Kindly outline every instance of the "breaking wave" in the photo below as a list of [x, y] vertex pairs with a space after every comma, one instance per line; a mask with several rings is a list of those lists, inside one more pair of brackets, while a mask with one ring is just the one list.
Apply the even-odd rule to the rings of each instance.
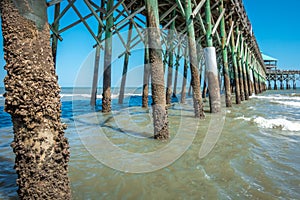
[[280, 104], [288, 106], [296, 107], [300, 107], [300, 101], [270, 101], [273, 103]]
[[278, 128], [283, 130], [292, 131], [300, 131], [300, 123], [295, 121], [290, 121], [282, 118], [272, 119], [266, 119], [262, 117], [258, 117], [253, 120], [253, 121], [259, 125], [259, 127], [264, 128], [270, 128], [268, 129], [274, 128]]
[[234, 119], [237, 120], [242, 120], [256, 123], [260, 128], [273, 129], [279, 129], [287, 131], [297, 132], [300, 131], [300, 122], [296, 121], [292, 121], [282, 118], [268, 119], [261, 117], [254, 117], [250, 118], [242, 116], [243, 117], [238, 117]]
[[298, 94], [294, 93], [290, 96], [280, 95], [276, 95], [260, 96], [251, 96], [251, 98], [261, 99], [276, 100], [285, 100], [296, 101], [300, 101], [300, 96]]

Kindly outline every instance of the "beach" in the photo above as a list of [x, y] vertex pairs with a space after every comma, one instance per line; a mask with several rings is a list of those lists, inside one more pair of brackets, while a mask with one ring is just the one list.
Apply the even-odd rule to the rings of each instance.
[[[216, 114], [210, 114], [208, 102], [205, 102], [206, 119], [200, 120], [194, 118], [192, 99], [188, 96], [186, 104], [181, 104], [175, 97], [168, 111], [171, 137], [168, 141], [162, 142], [153, 139], [152, 110], [141, 108], [141, 88], [127, 88], [123, 106], [117, 104], [118, 88], [113, 88], [113, 112], [109, 114], [101, 114], [101, 95], [98, 94], [97, 107], [92, 109], [89, 105], [90, 95], [90, 88], [62, 88], [61, 96], [62, 106], [62, 121], [68, 125], [65, 135], [69, 140], [71, 156], [69, 164], [69, 174], [73, 199], [300, 199], [300, 90], [286, 90], [268, 91], [258, 95], [251, 96], [249, 101], [245, 101], [240, 105], [235, 105], [231, 108], [225, 108], [223, 95], [221, 123], [216, 124], [210, 123], [216, 120]], [[1, 94], [0, 101], [0, 138], [0, 156], [1, 160], [0, 173], [0, 199], [13, 199], [17, 198], [16, 174], [13, 168], [14, 164], [14, 155], [10, 146], [13, 139], [13, 131], [9, 115], [3, 111], [4, 99]], [[198, 156], [208, 131], [216, 127], [220, 130], [220, 134], [213, 149], [203, 159]], [[4, 93], [3, 87], [0, 92]]]

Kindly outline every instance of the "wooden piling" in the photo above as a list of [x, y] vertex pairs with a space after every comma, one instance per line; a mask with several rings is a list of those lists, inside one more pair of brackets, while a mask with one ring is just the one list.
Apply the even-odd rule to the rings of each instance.
[[239, 25], [236, 26], [236, 31], [235, 31], [237, 36], [238, 36], [236, 44], [237, 52], [236, 51], [237, 56], [238, 72], [238, 77], [240, 89], [240, 95], [241, 101], [243, 101], [245, 100], [244, 83], [243, 71], [242, 66], [242, 62], [241, 51], [240, 42], [241, 34], [239, 30]]
[[[204, 50], [202, 48], [201, 44], [197, 43], [197, 56], [200, 67], [199, 65], [199, 75], [200, 89], [201, 87], [202, 80], [203, 70], [205, 65]], [[205, 77], [205, 74], [204, 75]]]
[[207, 90], [207, 85], [206, 81], [204, 81], [203, 86], [202, 97], [205, 103], [207, 100], [206, 101]]
[[258, 71], [257, 78], [258, 91], [259, 95], [262, 91], [262, 89], [261, 78], [259, 73]]
[[[92, 84], [92, 88], [90, 104], [91, 106], [95, 106], [96, 104], [97, 94], [98, 80], [99, 68], [100, 60], [100, 56], [101, 48], [99, 44], [96, 45], [95, 59], [94, 64], [94, 68]], [[98, 26], [98, 35], [101, 40], [102, 34], [102, 28], [103, 28], [100, 23]], [[100, 4], [101, 8], [103, 8], [105, 3], [104, 0], [101, 0]], [[100, 13], [100, 18], [103, 19], [103, 13]]]
[[[119, 104], [123, 104], [124, 95], [125, 91], [125, 87], [126, 83], [127, 73], [129, 60], [130, 52], [126, 52], [124, 56], [124, 60], [122, 76], [120, 89], [118, 102]], [[131, 21], [129, 24], [129, 27], [127, 39], [127, 48], [130, 48], [130, 44], [132, 33], [132, 31], [133, 25]]]
[[245, 56], [246, 56], [245, 66], [246, 72], [247, 81], [248, 91], [248, 96], [250, 97], [252, 94], [252, 87], [251, 83], [250, 70], [250, 63], [249, 65], [251, 58], [251, 54], [249, 53], [249, 49], [247, 45], [247, 49], [246, 52], [247, 52]]
[[157, 0], [145, 0], [146, 8], [146, 12], [147, 24], [149, 25], [148, 36], [149, 48], [149, 52], [151, 71], [151, 84], [152, 98], [153, 102], [152, 104], [153, 112], [154, 134], [154, 139], [164, 140], [169, 138], [168, 121], [167, 115], [165, 94], [164, 79], [164, 68], [162, 60], [161, 46], [159, 26], [159, 22], [158, 5]]
[[[230, 81], [229, 73], [228, 58], [228, 51], [226, 43], [227, 39], [227, 35], [225, 27], [225, 17], [223, 16], [220, 23], [221, 36], [222, 40], [222, 49], [223, 67], [224, 84], [225, 90], [225, 99], [226, 107], [232, 107]], [[220, 4], [219, 9], [220, 14], [222, 13], [224, 9], [224, 5], [223, 0], [220, 0]]]
[[277, 81], [275, 77], [274, 82], [274, 90], [275, 90], [279, 89], [277, 87]]
[[247, 56], [245, 52], [246, 48], [244, 42], [243, 36], [241, 34], [241, 62], [243, 75], [244, 87], [245, 100], [249, 100], [248, 82], [247, 74], [247, 70], [246, 67], [247, 67], [246, 63], [245, 59], [246, 61], [246, 56]]
[[253, 78], [254, 88], [255, 94], [259, 94], [258, 81], [257, 77], [257, 73], [255, 69], [253, 69]]
[[178, 74], [178, 69], [180, 65], [180, 50], [181, 48], [179, 44], [177, 51], [175, 66], [175, 74], [174, 81], [173, 92], [172, 97], [176, 97], [177, 91]]
[[96, 104], [97, 93], [98, 79], [99, 68], [100, 60], [100, 53], [101, 49], [99, 45], [97, 45], [96, 48], [95, 57], [94, 66], [93, 79], [92, 84], [92, 88], [90, 104], [91, 106], [95, 106]]
[[[52, 45], [51, 43], [52, 48], [52, 52], [54, 64], [55, 69], [56, 68], [56, 64], [57, 50], [58, 42], [58, 38], [56, 34], [52, 34]], [[58, 4], [55, 4], [54, 13], [54, 19], [55, 23], [52, 26], [54, 31], [57, 33], [59, 28], [59, 20], [56, 21], [55, 19], [59, 16], [60, 12], [60, 3], [56, 3]]]
[[[171, 24], [168, 35], [168, 45], [166, 53], [168, 54], [168, 63], [167, 68], [168, 66], [167, 80], [166, 97], [166, 101], [167, 105], [169, 105], [171, 104], [172, 94], [172, 88], [173, 70], [173, 63], [174, 55], [173, 51], [174, 45], [173, 45], [175, 25], [175, 19]], [[172, 14], [172, 18], [176, 16], [176, 9], [175, 9]]]
[[[102, 106], [102, 112], [106, 113], [111, 111], [111, 72], [112, 52], [112, 28], [114, 23], [113, 14], [112, 14], [106, 19], [105, 36], [105, 42], [104, 61], [103, 82]], [[106, 12], [108, 13], [113, 9], [114, 1], [115, 0], [108, 0], [107, 3]]]
[[215, 47], [213, 47], [212, 31], [211, 14], [210, 0], [206, 0], [205, 12], [207, 28], [206, 29], [206, 40], [207, 46], [204, 50], [206, 65], [205, 71], [209, 93], [209, 97], [210, 111], [212, 113], [218, 113], [222, 110], [221, 109], [220, 90], [219, 79], [216, 56], [216, 52]]
[[283, 74], [281, 74], [280, 77], [280, 89], [283, 90], [284, 89], [283, 82]]
[[205, 117], [203, 108], [203, 104], [201, 96], [200, 84], [198, 66], [197, 54], [195, 36], [194, 26], [193, 22], [192, 13], [191, 0], [185, 0], [185, 15], [187, 30], [188, 37], [189, 53], [190, 67], [192, 79], [191, 77], [191, 84], [193, 91], [193, 100], [195, 117], [199, 118], [203, 118]]
[[185, 48], [184, 57], [184, 66], [183, 77], [182, 84], [181, 99], [181, 103], [185, 103], [186, 95], [186, 91], [187, 77], [188, 61], [188, 50], [189, 49]]
[[5, 111], [10, 114], [13, 124], [14, 139], [11, 146], [15, 154], [15, 164], [14, 168], [18, 176], [17, 181], [19, 199], [71, 199], [71, 193], [68, 175], [69, 147], [68, 141], [63, 134], [66, 127], [61, 120], [61, 111], [60, 90], [54, 64], [50, 42], [50, 31], [47, 18], [46, 3], [44, 0], [37, 0], [33, 1], [23, 0], [16, 1], [6, 0], [0, 0], [0, 13], [2, 24], [2, 31], [4, 43], [4, 56], [6, 63], [7, 76], [4, 81], [5, 89]]
[[252, 66], [253, 60], [252, 54], [251, 54], [249, 49], [248, 48], [248, 52], [247, 55], [248, 53], [247, 66], [248, 64], [247, 70], [248, 84], [249, 96], [252, 96], [253, 92], [253, 75], [252, 71], [253, 65]]
[[[234, 77], [235, 81], [235, 90], [236, 104], [240, 104], [241, 103], [240, 90], [239, 78], [238, 71], [238, 67], [236, 55], [235, 48], [235, 40], [234, 33], [232, 30], [231, 39], [231, 52], [233, 64]], [[231, 18], [230, 19], [230, 24], [233, 25], [233, 22]]]
[[145, 47], [144, 52], [144, 66], [143, 83], [142, 100], [142, 107], [144, 108], [148, 108], [148, 100], [149, 88], [150, 70], [150, 65], [149, 50], [147, 42], [148, 42], [148, 39], [146, 39]]

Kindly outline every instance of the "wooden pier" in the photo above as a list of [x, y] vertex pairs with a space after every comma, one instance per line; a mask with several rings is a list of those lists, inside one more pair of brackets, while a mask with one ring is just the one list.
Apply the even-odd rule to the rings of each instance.
[[[226, 107], [232, 107], [231, 84], [235, 86], [235, 103], [239, 104], [254, 93], [258, 94], [266, 90], [266, 68], [250, 22], [245, 11], [242, 0], [143, 0], [106, 0], [53, 0], [49, 1], [41, 0], [32, 1], [26, 0], [0, 0], [0, 6], [7, 75], [4, 81], [6, 90], [5, 96], [6, 100], [5, 110], [12, 116], [15, 137], [12, 146], [16, 155], [16, 169], [18, 176], [19, 195], [20, 199], [71, 199], [70, 186], [67, 175], [67, 165], [69, 158], [68, 142], [64, 135], [65, 128], [60, 119], [61, 106], [55, 66], [57, 55], [58, 42], [63, 40], [63, 33], [82, 23], [95, 42], [96, 53], [91, 98], [91, 105], [95, 106], [96, 102], [99, 63], [104, 62], [102, 112], [110, 112], [112, 108], [111, 85], [111, 76], [115, 69], [112, 66], [112, 49], [113, 43], [112, 36], [116, 35], [123, 44], [124, 53], [120, 57], [124, 56], [123, 77], [120, 95], [121, 99], [123, 96], [130, 52], [136, 45], [143, 44], [145, 48], [144, 55], [145, 65], [144, 69], [143, 106], [148, 107], [148, 90], [151, 89], [152, 99], [154, 138], [164, 140], [169, 138], [167, 107], [172, 93], [171, 80], [178, 77], [172, 74], [172, 69], [178, 69], [179, 61], [184, 58], [184, 76], [191, 74], [191, 85], [193, 92], [194, 115], [199, 119], [204, 117], [201, 89], [209, 92], [210, 113], [219, 113], [221, 108], [220, 88], [224, 86], [226, 98]], [[60, 22], [70, 11], [78, 18], [62, 28]], [[54, 6], [54, 20], [47, 21], [47, 13], [46, 9]], [[187, 83], [184, 79], [181, 99], [184, 103]], [[205, 67], [205, 88], [202, 88], [200, 76]], [[277, 71], [274, 75], [269, 76], [270, 80], [274, 77], [279, 80], [281, 76], [286, 78], [286, 72], [278, 75]], [[92, 27], [89, 22], [90, 17], [97, 21], [97, 27]], [[119, 32], [128, 30], [127, 42]], [[164, 73], [168, 73], [168, 84], [165, 84]], [[82, 14], [83, 6], [90, 14]], [[100, 58], [100, 51], [104, 51], [104, 60]], [[132, 34], [131, 29], [135, 29], [136, 35]], [[164, 65], [168, 66], [168, 70], [164, 70]], [[52, 41], [50, 46], [50, 29]]]
[[[96, 56], [99, 56], [99, 51], [104, 50], [105, 54], [104, 62], [105, 68], [103, 88], [103, 112], [110, 111], [110, 78], [111, 70], [109, 61], [111, 49], [111, 42], [109, 38], [113, 35], [117, 35], [125, 46], [123, 55], [126, 60], [130, 59], [130, 50], [140, 43], [148, 46], [150, 34], [146, 35], [146, 29], [151, 27], [169, 31], [162, 31], [154, 36], [161, 41], [156, 48], [163, 49], [161, 61], [171, 69], [175, 66], [172, 61], [173, 55], [177, 58], [183, 58], [187, 57], [192, 75], [192, 85], [194, 93], [195, 115], [201, 117], [201, 106], [197, 105], [201, 102], [200, 80], [197, 75], [204, 69], [200, 66], [201, 59], [195, 56], [202, 52], [206, 63], [205, 70], [207, 77], [207, 85], [210, 97], [211, 112], [218, 112], [220, 108], [220, 85], [218, 76], [223, 76], [226, 93], [226, 105], [231, 106], [230, 79], [229, 74], [232, 73], [236, 87], [237, 104], [246, 99], [255, 92], [259, 93], [265, 89], [266, 69], [259, 48], [252, 30], [252, 26], [247, 16], [241, 0], [176, 0], [175, 2], [167, 0], [163, 1], [150, 0], [144, 1], [139, 0], [129, 1], [107, 1], [99, 2], [88, 0], [84, 0], [84, 4], [90, 10], [89, 14], [84, 16], [80, 14], [80, 8], [71, 0], [62, 7], [60, 0], [53, 0], [48, 2], [48, 6], [55, 6], [54, 13], [55, 18], [51, 23], [53, 53], [55, 58], [58, 40], [62, 40], [62, 33], [83, 22], [87, 30], [95, 41], [98, 52]], [[59, 27], [59, 22], [67, 13], [73, 11], [79, 18], [65, 27]], [[130, 37], [126, 43], [119, 32], [132, 28], [137, 29], [138, 35]], [[95, 63], [95, 71], [91, 104], [95, 105], [95, 95], [97, 84], [97, 63]], [[88, 18], [95, 18], [99, 24], [98, 32], [94, 32], [87, 22]], [[167, 92], [167, 103], [172, 92], [168, 83]], [[157, 22], [151, 25], [147, 24], [151, 17]], [[154, 16], [149, 16], [150, 8], [153, 9]], [[172, 72], [168, 76], [169, 84], [172, 77]], [[124, 61], [124, 70], [129, 66]], [[186, 55], [184, 49], [188, 50]], [[144, 84], [149, 84], [146, 80]]]
[[[300, 81], [300, 70], [280, 70], [274, 69], [276, 70], [267, 70], [267, 77], [266, 75], [268, 86], [268, 90], [272, 90], [271, 82], [273, 82], [273, 88], [274, 90], [281, 89], [281, 90], [285, 88], [286, 89], [296, 89], [297, 87], [296, 82], [299, 81]], [[279, 85], [279, 89], [278, 87]]]
[[[232, 106], [231, 93], [231, 82], [235, 87], [235, 102], [239, 104], [254, 93], [258, 94], [266, 89], [266, 67], [263, 60], [250, 23], [241, 0], [178, 0], [174, 2], [169, 0], [160, 1], [154, 0], [115, 1], [111, 0], [98, 2], [90, 0], [84, 0], [83, 4], [91, 12], [86, 15], [82, 15], [76, 1], [68, 0], [67, 5], [60, 0], [53, 0], [46, 3], [49, 7], [54, 6], [54, 21], [49, 22], [52, 33], [52, 49], [54, 61], [56, 57], [58, 39], [62, 41], [62, 33], [82, 23], [95, 41], [96, 54], [91, 99], [91, 105], [95, 105], [98, 79], [98, 70], [100, 59], [100, 51], [104, 51], [104, 63], [102, 103], [102, 112], [111, 112], [111, 75], [114, 71], [111, 66], [112, 52], [112, 36], [116, 35], [123, 45], [124, 53], [118, 57], [124, 56], [123, 76], [119, 98], [119, 103], [123, 102], [130, 51], [141, 42], [145, 48], [145, 60], [143, 102], [143, 108], [148, 106], [148, 90], [150, 83], [154, 107], [161, 116], [155, 115], [161, 121], [154, 126], [166, 127], [167, 121], [165, 106], [170, 103], [172, 93], [172, 85], [173, 71], [175, 67], [173, 61], [176, 57], [177, 69], [181, 59], [186, 59], [191, 75], [191, 85], [193, 92], [193, 97], [195, 113], [195, 117], [202, 118], [204, 117], [201, 89], [209, 91], [210, 112], [215, 113], [220, 112], [221, 106], [220, 90], [222, 83], [225, 90], [227, 108]], [[59, 26], [60, 22], [67, 13], [72, 11], [76, 13], [78, 19], [63, 28]], [[98, 23], [98, 31], [93, 33], [93, 29], [87, 22], [88, 18], [94, 18]], [[205, 87], [201, 88], [200, 76], [205, 68]], [[124, 39], [120, 32], [128, 30], [128, 40]], [[168, 137], [160, 135], [159, 130], [155, 129], [155, 136], [163, 138]], [[168, 75], [166, 85], [164, 78], [165, 70]], [[132, 36], [132, 29], [138, 33]], [[181, 92], [184, 100], [185, 92]], [[160, 130], [165, 133], [164, 128]], [[205, 66], [200, 65], [205, 62]], [[166, 71], [164, 66], [168, 66]]]
[[[278, 61], [277, 59], [262, 53], [262, 55], [266, 68], [266, 73], [267, 89], [270, 90], [272, 89], [272, 84], [271, 84], [273, 81], [273, 89], [276, 90], [278, 89], [278, 84], [281, 90], [285, 88], [288, 89], [296, 89], [296, 82], [300, 80], [300, 70], [280, 70], [277, 65]], [[291, 87], [290, 83], [291, 84], [293, 85]], [[284, 84], [285, 82], [285, 86], [284, 88]]]

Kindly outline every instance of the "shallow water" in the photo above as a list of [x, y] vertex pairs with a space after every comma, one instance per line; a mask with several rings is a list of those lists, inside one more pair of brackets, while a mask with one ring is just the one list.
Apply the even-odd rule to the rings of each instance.
[[[217, 116], [206, 112], [206, 119], [200, 121], [193, 118], [193, 112], [191, 98], [184, 105], [176, 103], [176, 98], [168, 111], [171, 137], [168, 142], [160, 142], [153, 139], [152, 134], [151, 110], [140, 108], [140, 97], [132, 92], [127, 97], [123, 106], [114, 104], [114, 112], [110, 114], [103, 114], [90, 108], [88, 94], [83, 91], [78, 91], [73, 96], [71, 89], [65, 89], [62, 96], [63, 106], [62, 120], [69, 125], [65, 135], [69, 138], [71, 149], [71, 158], [69, 168], [69, 176], [71, 180], [72, 194], [74, 199], [300, 199], [300, 130], [299, 91], [270, 91], [254, 97], [247, 101], [228, 109], [223, 108], [224, 126]], [[0, 154], [1, 162], [0, 171], [0, 199], [16, 198], [15, 173], [13, 169], [14, 156], [9, 145], [13, 137], [10, 119], [6, 113], [0, 112], [1, 117]], [[221, 134], [216, 144], [210, 153], [205, 158], [199, 159], [199, 151], [209, 130], [221, 130]], [[208, 111], [208, 102], [204, 110]], [[3, 107], [3, 97], [0, 101]]]

